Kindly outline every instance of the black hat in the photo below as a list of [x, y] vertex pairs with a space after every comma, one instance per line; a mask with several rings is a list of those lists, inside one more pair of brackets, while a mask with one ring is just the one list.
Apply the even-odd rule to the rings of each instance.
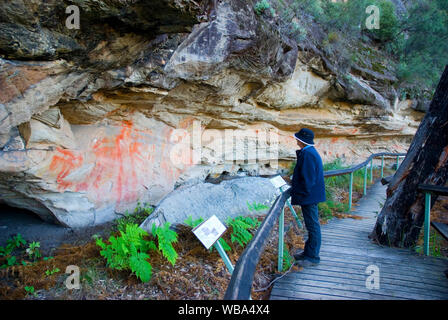
[[307, 145], [311, 145], [314, 146], [314, 143], [313, 138], [314, 140], [314, 134], [312, 130], [306, 128], [302, 128], [300, 131], [294, 134], [294, 137], [298, 140]]

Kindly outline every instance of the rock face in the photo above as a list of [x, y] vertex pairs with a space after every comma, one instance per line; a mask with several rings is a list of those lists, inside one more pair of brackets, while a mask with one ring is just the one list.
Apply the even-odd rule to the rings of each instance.
[[[80, 227], [102, 223], [136, 206], [137, 201], [155, 205], [176, 187], [201, 182], [208, 176], [244, 171], [251, 175], [272, 174], [288, 167], [295, 156], [296, 145], [292, 134], [305, 126], [315, 130], [317, 147], [326, 162], [339, 157], [350, 163], [378, 151], [405, 152], [422, 116], [412, 101], [397, 101], [393, 87], [394, 79], [367, 69], [355, 70], [349, 77], [341, 78], [318, 52], [300, 50], [296, 43], [279, 33], [274, 23], [254, 14], [252, 2], [244, 0], [218, 1], [161, 0], [157, 1], [109, 1], [11, 0], [0, 3], [0, 200], [10, 205], [29, 209], [44, 219], [72, 227]], [[80, 30], [68, 29], [65, 24], [67, 7], [74, 4], [80, 8]]]

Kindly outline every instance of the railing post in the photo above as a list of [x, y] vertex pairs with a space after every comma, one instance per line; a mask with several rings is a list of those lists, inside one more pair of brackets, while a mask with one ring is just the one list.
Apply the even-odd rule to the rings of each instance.
[[429, 255], [429, 246], [430, 226], [430, 219], [431, 195], [429, 192], [425, 192], [425, 210], [424, 231], [424, 253], [425, 255]]
[[372, 184], [373, 182], [373, 156], [370, 163], [370, 178]]
[[283, 260], [284, 240], [284, 208], [283, 206], [282, 212], [279, 218], [279, 229], [278, 248], [278, 271], [281, 272], [282, 272], [283, 268]]
[[384, 155], [382, 155], [381, 168], [381, 179], [383, 178], [384, 174], [384, 169], [383, 171], [384, 167]]
[[352, 200], [353, 184], [353, 172], [350, 173], [350, 177], [349, 194], [349, 211], [351, 210], [352, 206]]
[[289, 198], [286, 202], [291, 212], [295, 219], [297, 224], [300, 229], [303, 229], [303, 226], [297, 214], [292, 206], [290, 200], [289, 202]]
[[364, 172], [364, 190], [363, 195], [365, 196], [367, 193], [367, 164], [366, 164]]

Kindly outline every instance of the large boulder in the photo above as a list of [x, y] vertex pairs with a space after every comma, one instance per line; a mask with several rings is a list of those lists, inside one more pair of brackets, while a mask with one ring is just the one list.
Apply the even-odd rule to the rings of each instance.
[[226, 180], [218, 184], [206, 183], [200, 183], [192, 186], [180, 187], [166, 196], [160, 203], [153, 212], [140, 226], [144, 229], [150, 231], [154, 223], [158, 226], [167, 222], [174, 224], [183, 224], [186, 219], [191, 216], [195, 220], [201, 218], [206, 220], [215, 214], [223, 223], [229, 217], [244, 216], [258, 214], [265, 214], [270, 209], [265, 209], [258, 211], [249, 209], [254, 203], [263, 204], [270, 208], [272, 204], [279, 192], [271, 183], [268, 178], [252, 177], [246, 177]]

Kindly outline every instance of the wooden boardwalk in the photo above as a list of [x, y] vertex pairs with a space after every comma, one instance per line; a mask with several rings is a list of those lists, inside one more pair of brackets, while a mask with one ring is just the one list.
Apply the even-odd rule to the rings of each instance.
[[[443, 271], [448, 269], [448, 259], [421, 256], [407, 249], [399, 249], [379, 246], [370, 241], [368, 237], [374, 226], [376, 217], [385, 201], [385, 187], [378, 182], [370, 187], [366, 196], [361, 199], [352, 213], [365, 218], [361, 220], [349, 219], [333, 219], [327, 224], [322, 226], [321, 263], [317, 266], [305, 268], [298, 272], [292, 272], [280, 279], [275, 283], [271, 293], [271, 299], [301, 299], [374, 300], [431, 299], [448, 299], [448, 280]], [[365, 271], [371, 264], [379, 268], [379, 289], [367, 289], [366, 281], [370, 274]]]

